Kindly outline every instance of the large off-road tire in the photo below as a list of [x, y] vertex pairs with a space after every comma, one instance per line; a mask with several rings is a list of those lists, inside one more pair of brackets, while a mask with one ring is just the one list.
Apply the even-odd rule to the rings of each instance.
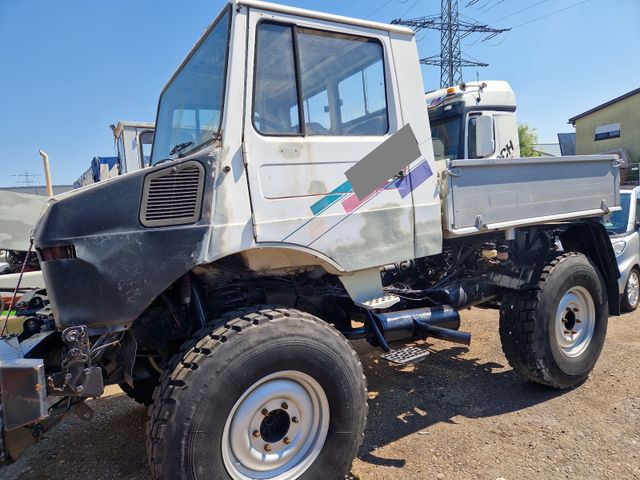
[[640, 302], [640, 272], [637, 268], [633, 268], [629, 275], [621, 301], [621, 310], [625, 312], [631, 312], [637, 309]]
[[344, 478], [362, 442], [367, 414], [366, 383], [359, 358], [344, 337], [332, 327], [315, 317], [297, 310], [271, 307], [257, 307], [226, 315], [221, 320], [224, 325], [202, 329], [193, 341], [186, 344], [162, 376], [150, 409], [147, 429], [150, 463], [154, 478], [173, 479], [313, 479], [323, 480]]
[[587, 257], [579, 253], [570, 252], [555, 258], [544, 268], [537, 291], [508, 295], [503, 298], [500, 314], [500, 336], [504, 353], [509, 363], [517, 374], [529, 380], [556, 388], [570, 388], [583, 382], [594, 367], [601, 352], [606, 335], [608, 316], [607, 298], [602, 279], [597, 270]]

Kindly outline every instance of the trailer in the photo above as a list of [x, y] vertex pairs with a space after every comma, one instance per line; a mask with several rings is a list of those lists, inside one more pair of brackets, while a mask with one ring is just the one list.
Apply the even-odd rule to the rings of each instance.
[[[33, 236], [51, 301], [49, 312], [35, 316], [32, 329], [0, 341], [2, 456], [15, 458], [67, 414], [90, 420], [92, 413], [84, 400], [102, 395], [105, 385], [119, 384], [130, 396], [149, 407], [147, 448], [154, 478], [277, 479], [344, 478], [361, 444], [367, 418], [367, 388], [363, 369], [350, 341], [363, 338], [379, 349], [382, 358], [398, 365], [428, 360], [426, 348], [411, 345], [416, 339], [437, 338], [470, 345], [470, 335], [460, 330], [459, 310], [476, 305], [500, 310], [499, 335], [508, 361], [521, 378], [564, 390], [586, 381], [603, 348], [609, 314], [619, 314], [618, 267], [602, 218], [619, 209], [619, 164], [613, 156], [524, 159], [498, 158], [453, 159], [435, 157], [414, 32], [407, 28], [250, 0], [235, 0], [226, 5], [171, 78], [160, 95], [150, 166], [50, 200]], [[474, 141], [479, 153], [494, 140], [487, 121], [479, 122]]]

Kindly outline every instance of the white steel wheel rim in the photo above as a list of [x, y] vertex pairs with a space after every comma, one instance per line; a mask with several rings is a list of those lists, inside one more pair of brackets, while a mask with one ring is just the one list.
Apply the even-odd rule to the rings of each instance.
[[631, 307], [635, 307], [637, 305], [640, 294], [640, 279], [637, 272], [633, 270], [630, 275], [628, 280], [627, 291], [627, 299]]
[[309, 375], [298, 371], [281, 371], [263, 378], [247, 389], [234, 405], [225, 424], [222, 437], [222, 454], [225, 467], [230, 476], [235, 480], [263, 479], [274, 480], [295, 479], [304, 473], [315, 460], [321, 451], [328, 433], [330, 412], [327, 397], [321, 385]]
[[574, 286], [564, 294], [558, 306], [556, 317], [556, 339], [559, 347], [565, 356], [573, 358], [580, 356], [588, 347], [592, 339], [595, 328], [596, 318], [596, 311], [593, 299], [587, 289], [581, 286]]

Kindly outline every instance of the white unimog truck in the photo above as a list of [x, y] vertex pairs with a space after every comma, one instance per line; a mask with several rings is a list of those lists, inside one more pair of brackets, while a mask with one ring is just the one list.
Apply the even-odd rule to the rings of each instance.
[[[266, 479], [335, 479], [347, 473], [361, 443], [367, 415], [367, 392], [362, 367], [348, 340], [363, 339], [380, 348], [385, 359], [401, 364], [424, 359], [425, 349], [403, 346], [418, 338], [433, 337], [468, 344], [470, 335], [460, 331], [458, 310], [476, 305], [500, 308], [500, 335], [507, 359], [522, 378], [561, 389], [582, 383], [594, 366], [604, 343], [608, 315], [618, 310], [618, 268], [601, 217], [619, 208], [618, 165], [613, 157], [434, 159], [414, 32], [405, 28], [248, 0], [235, 0], [226, 6], [164, 88], [159, 101], [151, 166], [50, 200], [33, 237], [51, 301], [51, 312], [41, 312], [21, 335], [0, 340], [3, 457], [11, 460], [70, 411], [86, 420], [92, 415], [83, 400], [101, 395], [105, 384], [121, 384], [133, 398], [150, 406], [147, 432], [151, 468], [155, 478]], [[490, 128], [477, 128], [477, 147], [489, 150]], [[113, 208], [96, 213], [95, 204], [110, 204]]]

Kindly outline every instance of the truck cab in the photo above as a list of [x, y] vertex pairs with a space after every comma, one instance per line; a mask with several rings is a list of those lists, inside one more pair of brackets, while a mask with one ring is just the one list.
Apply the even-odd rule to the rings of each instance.
[[507, 81], [481, 81], [466, 83], [425, 93], [432, 136], [435, 159], [448, 158], [452, 160], [460, 159], [499, 158], [511, 158], [520, 156], [515, 94]]

